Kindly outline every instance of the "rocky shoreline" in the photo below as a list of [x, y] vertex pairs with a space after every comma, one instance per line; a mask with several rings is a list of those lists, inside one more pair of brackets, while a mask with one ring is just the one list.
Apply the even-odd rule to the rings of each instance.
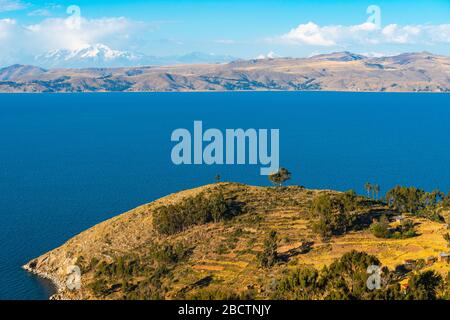
[[55, 276], [46, 272], [38, 270], [38, 269], [32, 266], [33, 262], [33, 261], [29, 262], [21, 267], [26, 271], [35, 275], [41, 278], [49, 280], [54, 285], [56, 289], [56, 293], [52, 294], [49, 298], [49, 300], [69, 300], [68, 298], [63, 295], [63, 292], [65, 287], [63, 283]]

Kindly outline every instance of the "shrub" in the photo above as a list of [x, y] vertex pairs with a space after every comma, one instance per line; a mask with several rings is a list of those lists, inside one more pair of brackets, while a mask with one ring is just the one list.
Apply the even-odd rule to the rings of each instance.
[[291, 272], [283, 278], [280, 281], [277, 287], [274, 299], [301, 300], [313, 300], [319, 289], [318, 286], [318, 282], [319, 274], [317, 270], [313, 268], [307, 267], [301, 267]]
[[411, 277], [408, 283], [409, 285], [406, 297], [410, 300], [436, 300], [437, 291], [438, 287], [442, 285], [443, 281], [441, 276], [437, 274], [433, 271], [427, 271], [422, 273], [414, 275]]
[[259, 265], [264, 268], [269, 268], [275, 265], [277, 261], [278, 256], [277, 251], [277, 232], [275, 231], [271, 231], [268, 236], [265, 240], [263, 246], [263, 252], [257, 255], [259, 256], [257, 256], [259, 263]]
[[394, 229], [389, 228], [389, 222], [386, 216], [382, 216], [379, 222], [376, 222], [371, 225], [371, 232], [378, 238], [385, 238], [404, 239], [413, 237], [417, 236], [417, 231], [416, 233], [414, 222], [410, 220], [404, 220], [401, 225]]
[[192, 226], [204, 224], [210, 222], [218, 222], [229, 218], [238, 213], [230, 202], [225, 199], [222, 193], [218, 193], [207, 197], [202, 194], [192, 198], [185, 200], [179, 204], [164, 206], [155, 211], [153, 223], [154, 227], [160, 234], [167, 235], [175, 234], [183, 231]]
[[314, 198], [311, 207], [311, 211], [314, 218], [318, 220], [312, 225], [313, 231], [325, 238], [331, 237], [333, 235], [346, 233], [348, 229], [352, 227], [356, 218], [352, 213], [357, 207], [357, 199], [356, 195], [352, 190], [336, 196], [332, 196], [328, 194], [322, 194]]
[[107, 285], [105, 280], [101, 279], [98, 279], [93, 282], [89, 284], [89, 288], [90, 288], [96, 297], [101, 296], [107, 293]]
[[389, 222], [386, 216], [383, 215], [378, 222], [373, 223], [370, 228], [371, 231], [374, 236], [378, 238], [389, 238], [390, 236], [389, 226]]
[[325, 295], [327, 299], [335, 299], [339, 300], [346, 299], [367, 299], [370, 292], [367, 287], [366, 283], [368, 277], [367, 268], [372, 265], [380, 266], [381, 264], [377, 258], [364, 252], [359, 252], [354, 250], [345, 254], [339, 259], [333, 262], [329, 267], [325, 267], [321, 273], [321, 285], [325, 291]]
[[450, 208], [450, 190], [447, 195], [444, 198], [442, 204], [445, 209]]
[[279, 282], [273, 297], [279, 299], [321, 299], [344, 300], [352, 300], [357, 299], [361, 300], [380, 299], [401, 299], [404, 297], [401, 293], [398, 283], [391, 283], [388, 269], [383, 269], [383, 280], [382, 287], [378, 290], [370, 291], [367, 286], [367, 280], [369, 276], [367, 272], [367, 268], [372, 265], [380, 265], [379, 260], [375, 257], [363, 252], [352, 251], [343, 255], [340, 259], [335, 260], [329, 267], [324, 267], [320, 272], [312, 267], [301, 267], [282, 277]]
[[187, 258], [191, 254], [192, 250], [181, 243], [177, 243], [174, 245], [168, 243], [164, 243], [154, 250], [153, 257], [159, 262], [163, 263], [172, 264], [177, 263]]

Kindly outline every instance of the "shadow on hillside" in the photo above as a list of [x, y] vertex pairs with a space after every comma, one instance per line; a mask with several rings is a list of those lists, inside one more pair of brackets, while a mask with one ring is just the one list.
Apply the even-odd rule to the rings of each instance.
[[352, 227], [349, 230], [353, 231], [357, 231], [366, 229], [370, 227], [374, 220], [378, 220], [384, 215], [388, 217], [395, 215], [396, 213], [389, 209], [370, 209], [367, 213], [359, 215], [354, 222]]
[[314, 242], [310, 241], [306, 242], [303, 242], [301, 246], [291, 249], [285, 253], [281, 254], [278, 255], [278, 260], [283, 263], [287, 263], [289, 259], [296, 256], [301, 254], [305, 254], [311, 251], [313, 246]]

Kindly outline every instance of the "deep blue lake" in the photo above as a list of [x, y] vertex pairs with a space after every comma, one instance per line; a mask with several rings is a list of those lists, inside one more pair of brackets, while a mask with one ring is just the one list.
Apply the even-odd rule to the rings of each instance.
[[213, 182], [216, 174], [221, 174], [223, 180], [268, 186], [267, 178], [259, 175], [260, 166], [174, 166], [169, 155], [174, 144], [170, 140], [171, 132], [178, 127], [192, 129], [194, 120], [202, 120], [204, 128], [268, 128], [280, 128], [280, 163], [294, 173], [291, 184], [303, 185], [309, 188], [353, 189], [362, 194], [364, 182], [378, 183], [384, 191], [398, 184], [415, 186], [430, 190], [437, 188], [446, 191], [450, 189], [450, 94], [335, 93], [268, 92], [264, 93], [176, 93], [124, 94], [60, 94], [0, 95], [0, 299], [46, 299], [52, 289], [49, 284], [21, 270], [20, 266], [29, 260], [62, 244], [71, 237], [95, 224], [139, 205], [173, 192]]

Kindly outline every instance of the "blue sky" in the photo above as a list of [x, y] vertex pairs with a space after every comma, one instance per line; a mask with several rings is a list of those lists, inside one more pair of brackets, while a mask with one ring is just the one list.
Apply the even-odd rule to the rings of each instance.
[[[415, 51], [429, 51], [450, 56], [450, 0], [406, 1], [396, 0], [350, 1], [266, 0], [262, 1], [246, 0], [211, 0], [118, 1], [90, 0], [66, 1], [0, 0], [0, 65], [15, 62], [27, 62], [35, 56], [50, 50], [65, 49], [74, 50], [81, 46], [102, 43], [114, 50], [135, 52], [147, 55], [161, 56], [186, 54], [194, 51], [227, 55], [243, 58], [251, 58], [267, 56], [307, 56], [318, 53], [346, 50], [364, 54], [379, 55]], [[73, 22], [65, 10], [72, 5], [78, 6], [81, 11], [80, 24], [74, 30], [68, 22]], [[380, 25], [374, 26], [376, 21], [367, 22], [370, 15], [365, 12], [370, 5], [379, 6], [381, 15]]]

